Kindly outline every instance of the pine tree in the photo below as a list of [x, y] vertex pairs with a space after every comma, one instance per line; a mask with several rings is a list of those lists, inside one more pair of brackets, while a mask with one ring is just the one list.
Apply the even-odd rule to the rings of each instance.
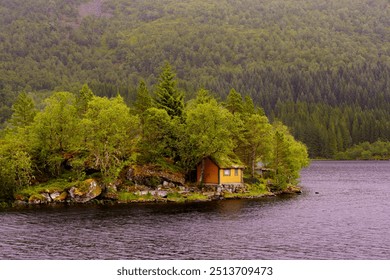
[[33, 101], [31, 97], [30, 97], [24, 92], [22, 92], [17, 98], [13, 106], [12, 105], [13, 114], [9, 122], [12, 126], [17, 127], [24, 127], [32, 123], [37, 112]]
[[84, 84], [78, 94], [76, 98], [76, 105], [78, 113], [81, 115], [85, 113], [87, 113], [86, 112], [88, 108], [88, 103], [93, 99], [94, 95], [92, 91], [87, 84]]
[[[255, 113], [255, 107], [252, 98], [248, 95], [246, 95], [244, 99], [243, 108], [243, 110], [244, 114], [249, 115], [251, 115]], [[263, 111], [261, 115], [264, 115], [264, 113]]]
[[159, 83], [157, 87], [156, 93], [156, 97], [155, 101], [158, 108], [166, 110], [169, 116], [174, 117], [181, 117], [183, 112], [184, 106], [184, 99], [183, 95], [177, 88], [177, 82], [175, 73], [173, 72], [169, 63], [166, 63], [162, 70], [162, 73], [160, 74]]
[[197, 93], [196, 95], [195, 102], [197, 104], [201, 104], [210, 103], [214, 98], [210, 93], [209, 91], [204, 89], [200, 89]]
[[227, 97], [225, 106], [230, 112], [234, 114], [239, 113], [243, 113], [244, 109], [244, 105], [241, 94], [236, 91], [235, 89], [231, 89]]
[[148, 109], [152, 107], [152, 98], [144, 81], [145, 80], [141, 80], [138, 87], [137, 92], [136, 99], [134, 105], [136, 113], [136, 114], [141, 115]]

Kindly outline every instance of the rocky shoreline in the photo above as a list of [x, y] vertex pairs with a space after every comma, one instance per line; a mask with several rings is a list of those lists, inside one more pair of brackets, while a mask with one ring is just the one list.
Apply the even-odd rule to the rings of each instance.
[[301, 193], [301, 188], [297, 187], [290, 187], [282, 191], [272, 191], [268, 188], [254, 190], [251, 184], [202, 185], [192, 184], [186, 184], [184, 176], [179, 173], [165, 171], [148, 166], [135, 166], [127, 169], [120, 179], [113, 183], [103, 183], [96, 179], [87, 179], [82, 181], [72, 182], [56, 182], [56, 184], [47, 184], [32, 190], [28, 189], [17, 193], [11, 207], [27, 207], [41, 205], [62, 205], [85, 204], [113, 204], [136, 203], [178, 203], [208, 201], [228, 199], [251, 199], [270, 196], [274, 196], [286, 193]]

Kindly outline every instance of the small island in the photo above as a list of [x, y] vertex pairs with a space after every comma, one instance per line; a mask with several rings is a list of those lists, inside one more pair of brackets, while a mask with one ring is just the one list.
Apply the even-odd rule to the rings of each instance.
[[184, 94], [177, 86], [175, 74], [170, 65], [166, 62], [152, 95], [144, 81], [140, 82], [135, 100], [129, 108], [120, 95], [112, 98], [95, 96], [86, 83], [77, 94], [70, 92], [55, 92], [45, 100], [45, 105], [41, 110], [37, 109], [32, 98], [22, 91], [13, 106], [13, 114], [0, 138], [0, 193], [2, 205], [23, 206], [27, 205], [89, 203], [169, 202], [204, 201], [217, 199], [250, 198], [301, 191], [296, 187], [300, 170], [309, 164], [306, 146], [293, 138], [286, 126], [276, 120], [271, 124], [261, 108], [255, 107], [250, 95], [244, 97], [232, 88], [224, 102], [220, 102], [207, 90], [199, 89], [194, 98], [185, 101]]

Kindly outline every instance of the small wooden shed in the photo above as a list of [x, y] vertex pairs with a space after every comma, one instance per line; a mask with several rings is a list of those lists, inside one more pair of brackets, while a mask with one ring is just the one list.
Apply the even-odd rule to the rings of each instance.
[[202, 184], [215, 184], [219, 185], [228, 184], [243, 184], [243, 176], [244, 166], [233, 162], [232, 160], [226, 159], [218, 159], [207, 157], [201, 162], [197, 166], [197, 182], [201, 183], [202, 179], [201, 176], [202, 164], [204, 165], [203, 180]]

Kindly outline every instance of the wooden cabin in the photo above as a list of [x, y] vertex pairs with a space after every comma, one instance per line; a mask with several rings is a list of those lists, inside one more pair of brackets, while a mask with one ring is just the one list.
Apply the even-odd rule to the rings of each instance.
[[[244, 166], [237, 164], [235, 164], [228, 160], [216, 160], [212, 158], [208, 157], [209, 158], [204, 159], [204, 165], [203, 184], [215, 184], [219, 185], [228, 184], [243, 184], [243, 176]], [[200, 162], [197, 167], [197, 182], [199, 183], [201, 182], [201, 178], [202, 162]]]

